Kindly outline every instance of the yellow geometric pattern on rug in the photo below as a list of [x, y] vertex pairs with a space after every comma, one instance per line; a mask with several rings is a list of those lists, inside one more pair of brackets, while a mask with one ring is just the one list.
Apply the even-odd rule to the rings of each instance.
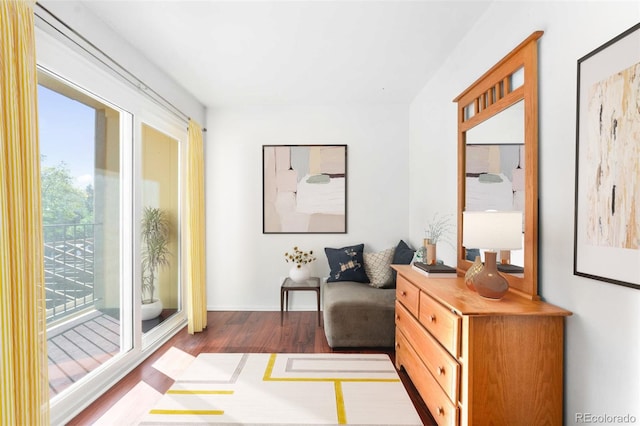
[[394, 379], [387, 379], [347, 378], [276, 378], [272, 377], [273, 368], [276, 360], [277, 354], [271, 354], [271, 356], [265, 372], [264, 379], [266, 381], [302, 381], [306, 382], [313, 381], [324, 381], [333, 382], [335, 391], [338, 424], [347, 424], [345, 409], [344, 398], [342, 390], [342, 382], [346, 382], [350, 381], [355, 382], [399, 382], [400, 378]]
[[420, 420], [388, 356], [379, 354], [201, 354], [184, 372], [172, 387], [142, 421], [141, 425], [179, 423], [240, 424], [247, 425], [320, 424], [421, 425]]

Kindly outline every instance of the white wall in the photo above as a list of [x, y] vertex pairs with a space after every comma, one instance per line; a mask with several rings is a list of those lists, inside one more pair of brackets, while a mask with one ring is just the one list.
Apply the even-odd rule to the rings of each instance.
[[[420, 239], [425, 213], [434, 209], [456, 211], [456, 109], [451, 100], [535, 30], [544, 30], [545, 34], [539, 42], [540, 148], [540, 244], [539, 263], [540, 293], [545, 300], [574, 312], [566, 321], [565, 376], [565, 424], [576, 424], [576, 413], [619, 415], [632, 414], [640, 423], [640, 291], [573, 275], [573, 228], [575, 160], [576, 74], [578, 59], [640, 21], [640, 2], [496, 2], [477, 23], [411, 105], [410, 163], [410, 230], [412, 239]], [[436, 182], [440, 184], [424, 187], [423, 182]]]
[[[152, 63], [138, 50], [101, 21], [78, 0], [67, 0], [63, 1], [51, 0], [40, 0], [43, 6], [59, 19], [127, 70], [140, 79], [148, 86], [170, 102], [180, 111], [205, 127], [205, 108], [196, 98], [177, 83], [162, 70]], [[37, 26], [63, 39], [50, 26], [43, 24], [39, 17], [35, 21]], [[54, 19], [46, 18], [52, 23], [62, 28]], [[45, 16], [40, 9], [36, 7], [36, 14]]]
[[[408, 105], [372, 106], [328, 106], [302, 107], [255, 107], [209, 110], [207, 118], [208, 128], [206, 154], [207, 270], [207, 305], [210, 310], [278, 310], [281, 277], [286, 276], [290, 265], [284, 262], [284, 253], [296, 245], [305, 250], [313, 250], [319, 259], [311, 265], [316, 276], [327, 276], [330, 271], [323, 248], [365, 243], [365, 251], [376, 251], [395, 246], [399, 240], [408, 237], [408, 190], [409, 170]], [[262, 144], [321, 144], [347, 144], [347, 234], [262, 234]], [[315, 294], [307, 292], [291, 294], [292, 309], [315, 309]]]

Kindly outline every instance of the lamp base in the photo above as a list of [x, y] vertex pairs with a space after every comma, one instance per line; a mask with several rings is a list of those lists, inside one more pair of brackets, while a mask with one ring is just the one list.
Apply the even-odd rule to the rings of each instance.
[[508, 292], [509, 286], [507, 280], [498, 272], [496, 262], [496, 252], [492, 251], [486, 251], [484, 268], [476, 275], [473, 281], [473, 284], [477, 293], [483, 297], [491, 299], [500, 299]]

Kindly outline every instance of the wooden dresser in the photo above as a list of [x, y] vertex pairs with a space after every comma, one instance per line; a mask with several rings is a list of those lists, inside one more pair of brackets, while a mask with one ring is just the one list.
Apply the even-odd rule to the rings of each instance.
[[528, 300], [510, 291], [503, 299], [496, 301], [485, 299], [466, 288], [463, 278], [429, 278], [407, 266], [393, 265], [397, 273], [396, 330], [396, 367], [404, 368], [439, 425], [561, 425], [563, 420], [563, 359], [564, 319], [570, 312], [543, 302]]

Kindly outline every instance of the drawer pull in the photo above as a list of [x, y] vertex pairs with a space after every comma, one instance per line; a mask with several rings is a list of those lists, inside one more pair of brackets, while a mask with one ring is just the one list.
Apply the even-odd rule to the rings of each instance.
[[407, 295], [406, 291], [402, 291], [400, 292], [401, 296], [406, 296]]
[[440, 416], [444, 416], [445, 412], [443, 408], [444, 407], [439, 406], [437, 409], [437, 414]]
[[441, 376], [445, 374], [445, 368], [442, 366], [438, 366], [437, 368], [437, 372], [439, 376]]
[[400, 320], [400, 315], [396, 315], [396, 320]]
[[432, 313], [429, 317], [429, 321], [431, 322], [435, 322], [436, 320], [436, 316], [433, 314]]

